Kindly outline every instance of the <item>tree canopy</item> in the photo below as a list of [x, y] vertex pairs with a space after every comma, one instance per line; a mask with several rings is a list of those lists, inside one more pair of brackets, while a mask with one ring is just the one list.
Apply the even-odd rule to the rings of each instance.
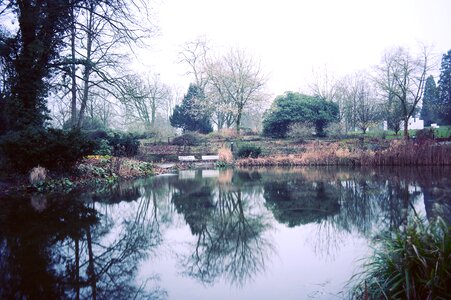
[[443, 55], [441, 65], [441, 69], [440, 78], [438, 82], [439, 102], [441, 106], [441, 122], [445, 124], [451, 124], [451, 50], [449, 50], [448, 53]]
[[324, 135], [324, 129], [329, 123], [338, 121], [339, 108], [337, 104], [320, 98], [306, 95], [294, 92], [286, 92], [284, 95], [277, 97], [273, 105], [273, 106], [267, 114], [263, 122], [263, 131], [264, 135], [274, 137], [286, 137], [290, 125], [296, 123], [308, 123], [315, 127], [317, 135], [322, 136]]

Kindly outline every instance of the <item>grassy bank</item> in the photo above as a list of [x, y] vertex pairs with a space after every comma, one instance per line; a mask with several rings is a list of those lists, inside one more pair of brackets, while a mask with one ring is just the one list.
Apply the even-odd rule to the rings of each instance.
[[65, 173], [57, 172], [59, 173], [52, 172], [40, 167], [33, 168], [28, 175], [16, 175], [8, 180], [3, 182], [1, 194], [5, 195], [15, 193], [56, 192], [69, 192], [75, 189], [84, 188], [95, 185], [104, 184], [112, 184], [118, 180], [142, 177], [159, 174], [163, 171], [155, 166], [151, 163], [138, 160], [131, 158], [95, 155], [91, 155], [84, 158], [71, 170]]
[[305, 144], [303, 151], [295, 154], [277, 154], [263, 157], [238, 159], [235, 165], [242, 166], [306, 166], [313, 165], [317, 166], [324, 165], [369, 166], [429, 166], [451, 165], [451, 145], [447, 144], [441, 144], [430, 141], [420, 143], [412, 141], [395, 140], [386, 145], [372, 149], [361, 147], [356, 147], [344, 142], [316, 142]]

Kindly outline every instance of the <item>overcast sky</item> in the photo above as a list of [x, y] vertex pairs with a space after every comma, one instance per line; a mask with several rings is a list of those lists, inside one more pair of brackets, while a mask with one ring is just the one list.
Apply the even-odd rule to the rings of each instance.
[[396, 46], [407, 46], [414, 52], [420, 42], [433, 46], [434, 52], [440, 55], [451, 49], [451, 0], [277, 0], [164, 0], [154, 7], [159, 36], [152, 40], [152, 49], [141, 52], [142, 61], [151, 66], [154, 72], [161, 74], [161, 78], [168, 83], [177, 85], [185, 92], [190, 81], [188, 77], [183, 75], [185, 67], [177, 64], [177, 54], [182, 44], [203, 35], [216, 46], [225, 49], [229, 47], [240, 47], [261, 61], [263, 69], [269, 76], [268, 89], [274, 96], [289, 90], [296, 91], [305, 89], [309, 82], [313, 69], [320, 69], [325, 67], [338, 76], [358, 70], [369, 68], [379, 62], [384, 49]]

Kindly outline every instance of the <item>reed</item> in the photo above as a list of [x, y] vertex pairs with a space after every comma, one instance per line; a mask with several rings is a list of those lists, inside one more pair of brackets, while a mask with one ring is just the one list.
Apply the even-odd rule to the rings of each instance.
[[301, 153], [289, 155], [276, 155], [265, 157], [240, 159], [235, 164], [239, 166], [310, 166], [333, 165], [356, 166], [430, 166], [451, 165], [451, 145], [434, 143], [435, 142], [416, 143], [412, 141], [403, 141], [395, 140], [386, 149], [378, 150], [350, 149], [345, 145], [338, 143], [313, 143], [305, 147], [305, 151]]
[[218, 151], [219, 161], [226, 162], [224, 163], [231, 164], [233, 161], [233, 155], [230, 149], [225, 147], [221, 147], [223, 148], [219, 148]]
[[356, 283], [351, 290], [352, 299], [451, 299], [451, 248], [450, 227], [440, 218], [428, 225], [417, 217], [414, 222], [402, 231], [386, 235], [381, 238], [370, 259], [363, 267], [363, 271], [355, 276], [351, 281]]

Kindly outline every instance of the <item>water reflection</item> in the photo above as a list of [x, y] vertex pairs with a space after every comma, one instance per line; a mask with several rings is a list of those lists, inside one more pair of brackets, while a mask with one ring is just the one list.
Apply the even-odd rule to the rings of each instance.
[[[39, 195], [31, 198], [30, 202], [17, 198], [2, 200], [2, 211], [0, 215], [0, 265], [2, 271], [0, 277], [0, 299], [122, 299], [130, 297], [141, 299], [163, 295], [162, 291], [157, 288], [144, 289], [144, 285], [135, 285], [134, 278], [139, 262], [146, 257], [148, 249], [157, 245], [160, 241], [158, 234], [154, 231], [152, 222], [144, 217], [145, 206], [140, 207], [133, 222], [124, 222], [117, 226], [108, 214], [102, 214], [102, 208], [91, 202], [80, 201], [80, 194], [75, 197], [67, 196], [63, 199]], [[111, 230], [114, 226], [117, 231], [111, 237]]]
[[[265, 216], [260, 213], [254, 213], [253, 208], [255, 197], [255, 189], [249, 188], [238, 182], [232, 182], [231, 169], [219, 176], [211, 176], [215, 173], [201, 173], [202, 179], [191, 178], [176, 182], [177, 192], [173, 194], [172, 200], [178, 212], [183, 215], [193, 234], [196, 238], [194, 243], [190, 247], [189, 254], [181, 255], [181, 264], [183, 268], [183, 273], [199, 280], [205, 284], [211, 284], [223, 277], [232, 284], [243, 285], [256, 274], [263, 271], [273, 247], [264, 234], [270, 228], [270, 224]], [[208, 180], [212, 178], [219, 181]]]
[[[167, 278], [166, 269], [176, 269], [177, 273], [204, 286], [216, 287], [225, 282], [229, 288], [238, 286], [244, 291], [249, 282], [259, 280], [274, 269], [272, 262], [282, 251], [280, 234], [291, 240], [306, 239], [294, 233], [306, 232], [297, 229], [309, 228], [313, 232], [306, 246], [312, 248], [319, 262], [325, 259], [330, 262], [343, 255], [340, 251], [349, 241], [358, 237], [368, 241], [385, 231], [405, 226], [413, 214], [424, 214], [429, 220], [439, 216], [450, 222], [451, 214], [451, 181], [448, 169], [399, 169], [357, 170], [330, 168], [299, 168], [287, 169], [187, 170], [173, 176], [163, 176], [133, 181], [102, 188], [92, 193], [74, 194], [65, 196], [35, 195], [29, 199], [13, 198], [0, 200], [0, 299], [83, 299], [164, 298], [168, 296], [159, 284], [164, 284], [165, 288], [176, 289], [179, 282], [158, 282], [159, 276]], [[160, 256], [165, 246], [175, 253], [175, 261], [169, 260], [172, 265], [153, 272], [152, 258]], [[176, 248], [166, 237], [168, 230], [176, 231], [181, 228], [186, 228]], [[302, 258], [302, 252], [283, 259], [287, 265]], [[299, 274], [284, 274], [288, 279]], [[140, 276], [144, 267], [146, 276]], [[327, 270], [317, 271], [326, 274]]]

